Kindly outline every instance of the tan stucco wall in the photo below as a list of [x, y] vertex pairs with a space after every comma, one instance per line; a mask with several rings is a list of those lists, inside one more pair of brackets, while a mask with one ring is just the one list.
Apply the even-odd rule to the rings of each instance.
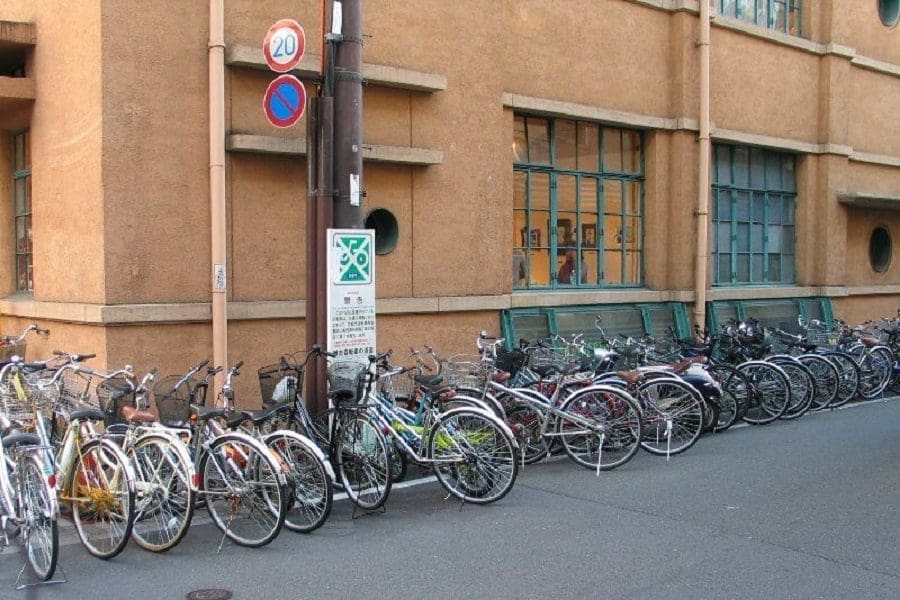
[[861, 296], [850, 298], [833, 299], [833, 310], [835, 317], [851, 324], [857, 324], [869, 320], [875, 320], [885, 317], [895, 317], [900, 304], [896, 297], [874, 296]]
[[900, 64], [900, 27], [886, 28], [878, 17], [877, 0], [831, 0], [835, 6], [835, 15], [834, 42], [856, 48], [858, 53], [895, 64]]

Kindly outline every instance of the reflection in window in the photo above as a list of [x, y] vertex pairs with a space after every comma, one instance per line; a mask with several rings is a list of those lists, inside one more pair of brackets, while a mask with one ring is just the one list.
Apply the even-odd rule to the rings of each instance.
[[795, 226], [796, 185], [794, 179], [794, 156], [755, 148], [717, 144], [713, 147], [715, 155], [713, 177], [713, 275], [715, 284], [726, 285], [791, 283], [795, 281], [795, 250], [794, 246]]
[[802, 0], [718, 0], [718, 10], [723, 15], [762, 27], [801, 37]]
[[513, 276], [515, 289], [614, 286], [635, 286], [642, 284], [642, 207], [643, 181], [642, 138], [640, 132], [600, 126], [594, 123], [516, 115], [514, 121], [513, 159], [514, 163]]
[[13, 135], [13, 180], [16, 284], [17, 291], [33, 291], [33, 249], [32, 226], [32, 198], [30, 140], [29, 132], [22, 132]]

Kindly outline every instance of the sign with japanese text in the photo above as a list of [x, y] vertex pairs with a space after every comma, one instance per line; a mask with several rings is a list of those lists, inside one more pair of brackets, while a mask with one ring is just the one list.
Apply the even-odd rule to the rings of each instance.
[[376, 319], [374, 263], [374, 230], [340, 229], [328, 229], [328, 250], [327, 263], [329, 278], [327, 290], [328, 324], [327, 350], [337, 355], [336, 360], [346, 360], [368, 364], [368, 356], [376, 353]]

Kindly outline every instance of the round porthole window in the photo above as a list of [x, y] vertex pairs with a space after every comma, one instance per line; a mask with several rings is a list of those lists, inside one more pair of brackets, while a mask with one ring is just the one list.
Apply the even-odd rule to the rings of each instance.
[[369, 213], [366, 218], [365, 223], [366, 229], [375, 229], [375, 254], [382, 255], [388, 254], [396, 248], [399, 238], [399, 227], [397, 219], [391, 211], [383, 208], [376, 208]]
[[882, 226], [878, 226], [871, 233], [869, 247], [869, 253], [870, 263], [872, 267], [876, 272], [883, 273], [888, 269], [891, 263], [892, 255], [892, 241], [889, 230]]
[[878, 10], [881, 21], [886, 27], [895, 27], [900, 19], [900, 0], [878, 0]]

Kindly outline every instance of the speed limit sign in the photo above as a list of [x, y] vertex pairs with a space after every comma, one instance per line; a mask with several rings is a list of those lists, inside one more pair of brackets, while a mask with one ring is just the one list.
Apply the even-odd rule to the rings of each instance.
[[305, 35], [302, 27], [295, 21], [291, 19], [281, 19], [270, 27], [264, 39], [263, 48], [266, 62], [270, 69], [279, 73], [285, 73], [295, 68], [302, 58], [305, 50]]

